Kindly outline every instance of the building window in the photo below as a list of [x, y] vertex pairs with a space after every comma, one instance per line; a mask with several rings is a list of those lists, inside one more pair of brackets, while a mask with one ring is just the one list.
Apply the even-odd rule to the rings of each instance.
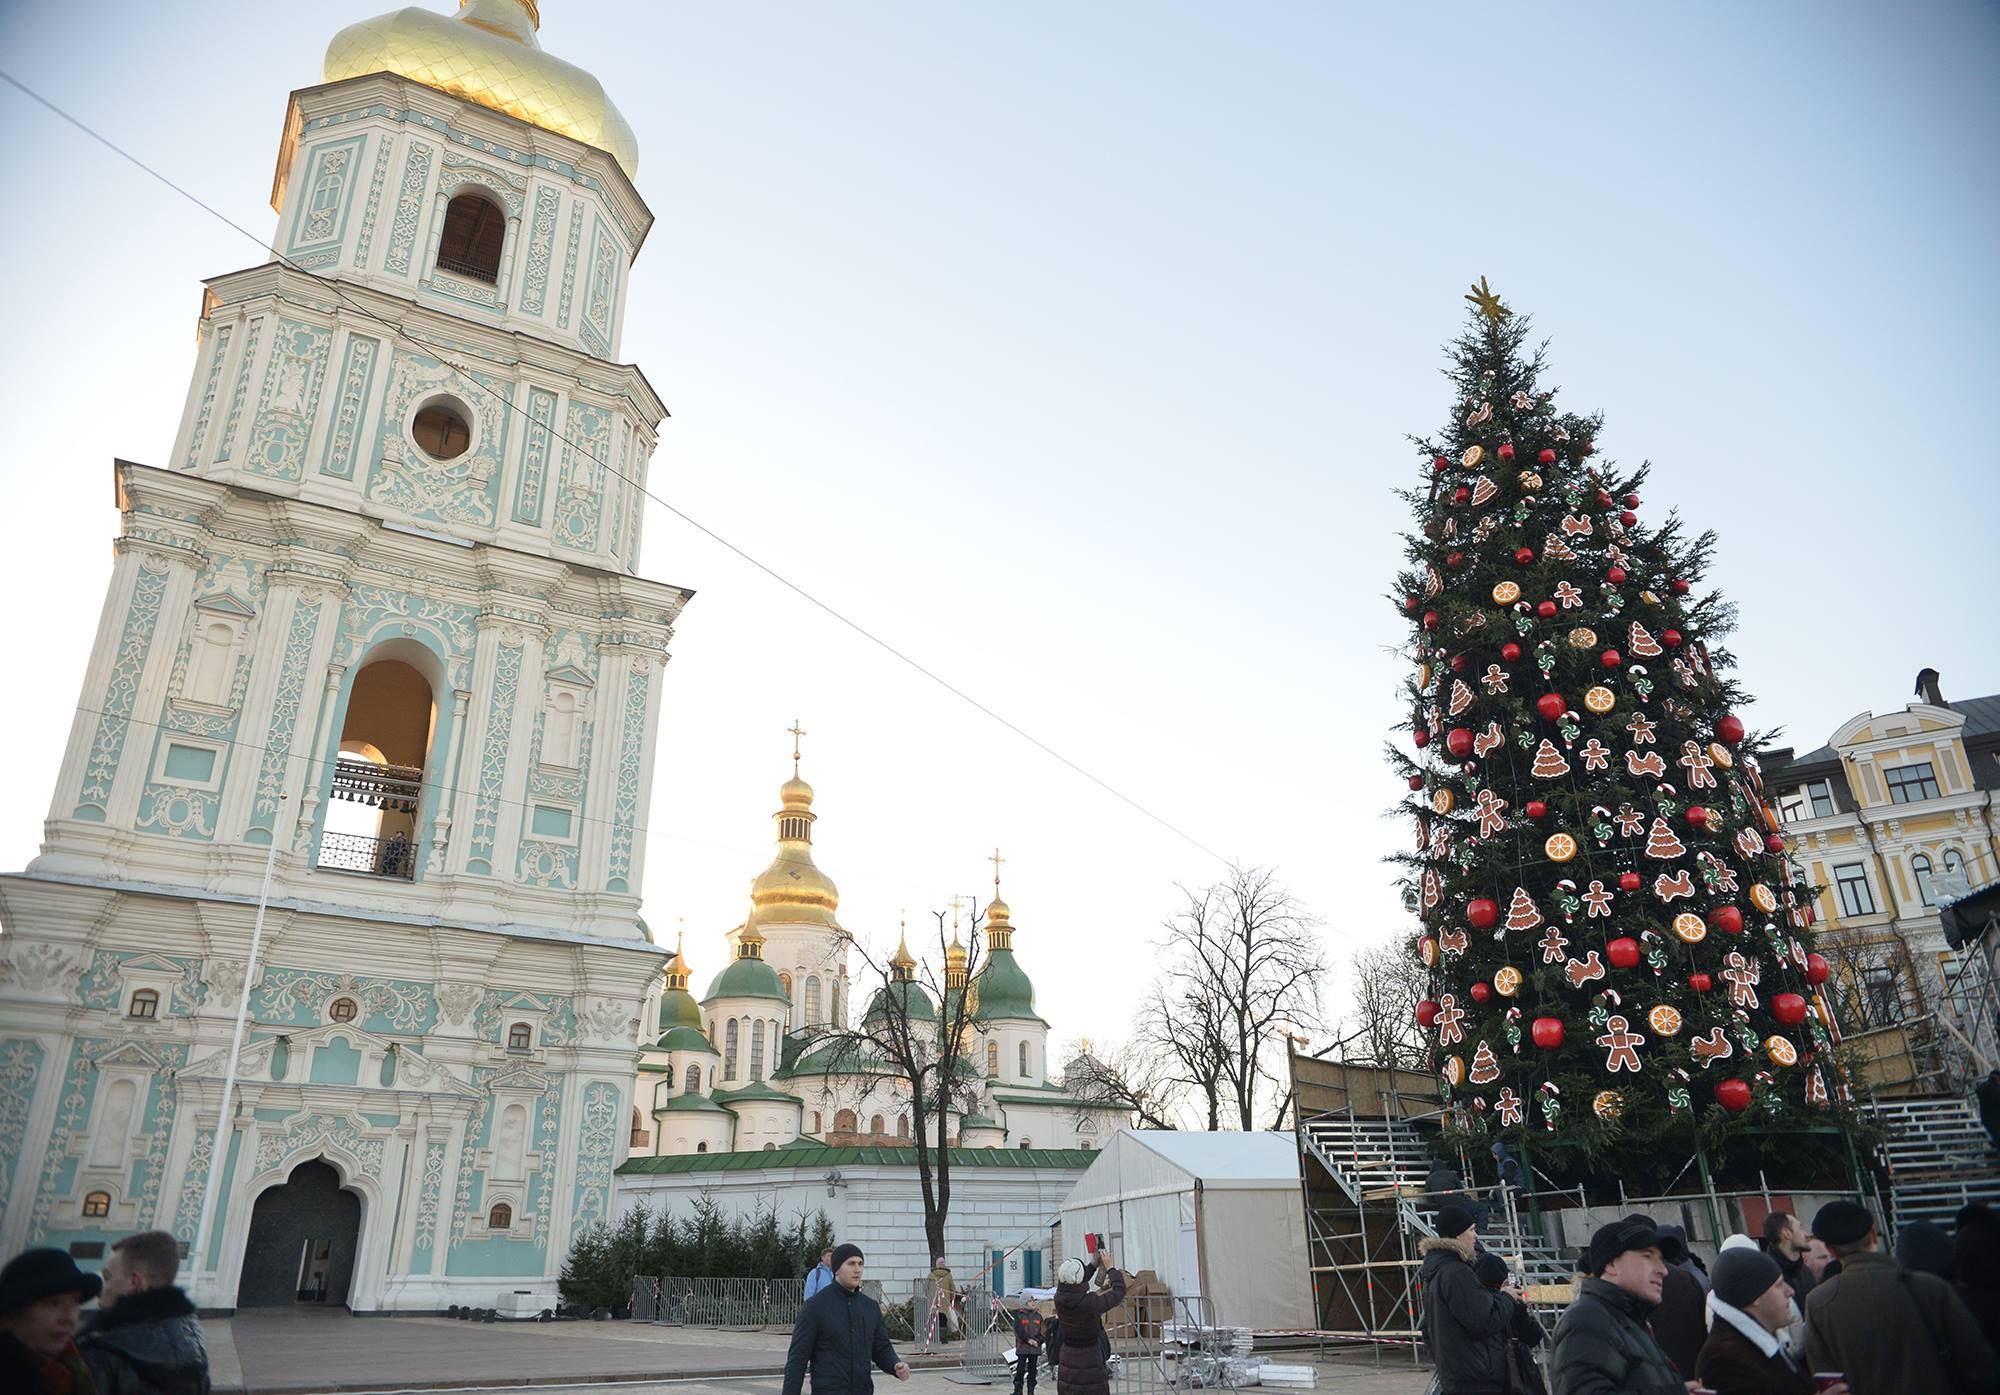
[[818, 1025], [822, 1019], [821, 1014], [821, 983], [817, 975], [809, 975], [806, 980], [804, 998], [805, 1023], [809, 1026]]
[[97, 1189], [86, 1194], [83, 1200], [82, 1212], [83, 1218], [92, 1219], [108, 1217], [111, 1200], [109, 1192]]
[[820, 1111], [814, 1110], [812, 1116], [812, 1127], [811, 1132], [816, 1135], [822, 1131], [822, 1115]]
[[532, 1029], [528, 1023], [518, 1022], [509, 1026], [506, 1045], [508, 1050], [523, 1052], [530, 1050], [532, 1045]]
[[148, 988], [142, 988], [134, 992], [128, 1005], [128, 1018], [153, 1020], [158, 1017], [159, 997], [158, 991]]
[[853, 1110], [843, 1109], [836, 1112], [834, 1123], [834, 1132], [840, 1134], [852, 1134], [858, 1130], [858, 1117]]
[[453, 198], [448, 206], [437, 259], [438, 269], [491, 284], [496, 283], [504, 244], [506, 221], [504, 211], [486, 198], [468, 191]]
[[750, 1060], [751, 1080], [762, 1081], [764, 1077], [765, 1047], [764, 1023], [754, 1021], [749, 1023], [750, 1037]]
[[1875, 914], [1876, 908], [1863, 865], [1858, 863], [1837, 865], [1832, 869], [1843, 916], [1852, 917]]
[[342, 997], [332, 1001], [327, 1009], [330, 1022], [351, 1022], [358, 1016], [358, 1007], [354, 998]]
[[986, 1045], [987, 1075], [991, 1078], [999, 1078], [999, 1046], [997, 1042], [989, 1041]]
[[689, 1095], [699, 1095], [701, 1091], [701, 1070], [699, 1066], [691, 1063], [686, 1068], [683, 1093]]
[[1927, 855], [1919, 853], [1912, 858], [1911, 867], [1913, 879], [1922, 904], [1927, 907], [1936, 906], [1936, 897], [1933, 882], [1933, 864]]
[[871, 1117], [870, 1124], [870, 1134], [874, 1136], [886, 1136], [886, 1127], [884, 1117], [878, 1114]]
[[1032, 1140], [1024, 1137], [1019, 1143], [1018, 1148], [1023, 1151], [1030, 1150], [1032, 1146]]
[[1835, 807], [1830, 780], [1819, 780], [1807, 784], [1803, 789], [1811, 808], [1811, 816], [1815, 818], [1831, 816], [1835, 811]]
[[463, 412], [450, 402], [439, 401], [428, 404], [416, 414], [411, 427], [412, 437], [419, 448], [434, 459], [441, 461], [453, 460], [466, 452], [470, 443], [470, 425]]
[[488, 1229], [492, 1231], [505, 1231], [511, 1229], [513, 1222], [513, 1214], [510, 1206], [504, 1202], [492, 1206], [488, 1219]]
[[1926, 761], [1884, 769], [1884, 775], [1892, 802], [1899, 804], [1939, 798], [1940, 794], [1931, 762]]
[[910, 1123], [907, 1115], [899, 1115], [897, 1122], [896, 1131], [898, 1139], [908, 1139], [909, 1135]]
[[705, 1153], [709, 1150], [706, 1141], [697, 1143], [695, 1151], [698, 1153]]
[[726, 1023], [725, 1036], [723, 1074], [724, 1079], [733, 1081], [738, 1078], [737, 1065], [740, 1031], [740, 1022], [735, 1019], [731, 1019]]
[[1025, 1040], [1018, 1044], [1017, 1054], [1020, 1079], [1025, 1080], [1031, 1079], [1030, 1062], [1030, 1046]]

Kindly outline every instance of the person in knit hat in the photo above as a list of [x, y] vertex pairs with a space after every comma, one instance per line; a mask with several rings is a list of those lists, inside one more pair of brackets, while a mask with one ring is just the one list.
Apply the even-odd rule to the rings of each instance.
[[[1793, 1308], [1792, 1291], [1775, 1256], [1750, 1246], [1721, 1251], [1711, 1271], [1710, 1308], [1715, 1322], [1698, 1356], [1697, 1372], [1701, 1385], [1722, 1395], [1813, 1395], [1817, 1387], [1813, 1373], [1803, 1365], [1803, 1353], [1792, 1351], [1786, 1334]], [[1844, 1395], [1848, 1387], [1843, 1383], [1830, 1388]]]
[[1480, 1283], [1472, 1267], [1477, 1254], [1477, 1228], [1471, 1207], [1450, 1202], [1437, 1210], [1436, 1235], [1420, 1241], [1420, 1327], [1436, 1370], [1439, 1395], [1506, 1395], [1508, 1386], [1506, 1339], [1519, 1298], [1516, 1289], [1489, 1290]]
[[1955, 1218], [1953, 1274], [1955, 1288], [1989, 1341], [2000, 1350], [2000, 1214], [1983, 1204], [1973, 1203], [1961, 1208]]
[[1808, 1370], [1843, 1373], [1857, 1395], [1897, 1395], [1902, 1392], [1949, 1395], [2000, 1395], [2000, 1359], [1950, 1284], [1930, 1274], [1905, 1272], [1881, 1250], [1875, 1219], [1864, 1205], [1838, 1199], [1823, 1206], [1813, 1217], [1812, 1233], [1826, 1243], [1842, 1268], [1813, 1289], [1806, 1302]]
[[873, 1395], [872, 1368], [877, 1368], [907, 1382], [911, 1368], [899, 1358], [888, 1336], [878, 1303], [860, 1291], [864, 1273], [864, 1254], [857, 1245], [841, 1243], [830, 1255], [835, 1281], [802, 1306], [787, 1353], [782, 1388], [783, 1395], [801, 1395], [805, 1378], [810, 1369], [814, 1395]]
[[81, 1271], [67, 1252], [49, 1247], [24, 1251], [0, 1269], [0, 1389], [11, 1395], [39, 1395], [43, 1392], [89, 1392], [92, 1382], [74, 1340], [79, 1325], [81, 1304], [100, 1295], [101, 1279]]

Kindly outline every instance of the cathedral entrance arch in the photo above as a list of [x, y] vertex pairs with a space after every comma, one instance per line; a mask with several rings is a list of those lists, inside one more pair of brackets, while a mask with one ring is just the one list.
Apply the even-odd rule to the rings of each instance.
[[343, 1187], [338, 1171], [321, 1158], [297, 1165], [285, 1183], [268, 1189], [257, 1198], [252, 1212], [236, 1306], [242, 1308], [308, 1303], [341, 1306], [347, 1302], [359, 1236], [362, 1206], [358, 1194]]

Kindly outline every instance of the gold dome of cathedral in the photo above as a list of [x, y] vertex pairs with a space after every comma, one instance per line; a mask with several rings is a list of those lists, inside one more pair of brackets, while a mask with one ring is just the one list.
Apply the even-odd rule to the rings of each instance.
[[540, 22], [536, 0], [461, 0], [458, 15], [449, 17], [424, 8], [403, 8], [350, 26], [336, 34], [325, 55], [324, 80], [330, 82], [386, 71], [487, 107], [610, 153], [630, 179], [636, 179], [638, 148], [633, 131], [591, 74], [543, 52], [535, 35]]

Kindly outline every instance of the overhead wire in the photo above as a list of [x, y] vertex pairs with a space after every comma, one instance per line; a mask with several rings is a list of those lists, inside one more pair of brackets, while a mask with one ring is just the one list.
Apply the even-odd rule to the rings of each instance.
[[551, 423], [536, 422], [523, 407], [446, 356], [441, 346], [416, 340], [399, 321], [389, 319], [347, 295], [339, 279], [321, 276], [302, 267], [261, 238], [1, 67], [1, 80], [68, 125], [258, 246], [287, 268], [312, 279], [354, 313], [394, 335], [403, 344], [438, 361], [472, 389], [494, 398], [502, 407], [541, 428], [581, 456], [786, 589], [1074, 773], [1200, 851], [1227, 865], [1230, 859], [1039, 738], [881, 636], [618, 469]]

